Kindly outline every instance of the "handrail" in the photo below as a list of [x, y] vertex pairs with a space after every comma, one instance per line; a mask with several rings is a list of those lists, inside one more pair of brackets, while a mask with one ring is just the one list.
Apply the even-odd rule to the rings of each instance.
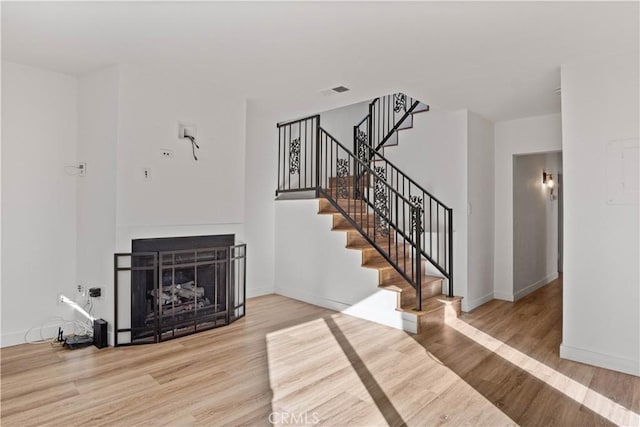
[[[402, 177], [415, 186], [424, 193], [429, 196], [429, 198], [436, 202], [448, 210], [453, 210], [442, 202], [419, 184], [399, 169], [395, 164], [388, 160], [388, 159], [378, 152], [375, 152], [370, 154], [373, 156], [377, 156], [398, 172]], [[366, 149], [373, 150], [367, 146]]]
[[319, 119], [321, 115], [317, 114], [314, 114], [316, 115], [312, 115], [298, 119], [285, 122], [280, 122], [276, 124], [276, 127], [279, 128], [285, 126], [294, 124], [300, 122], [304, 122], [304, 121], [316, 118]]
[[382, 140], [375, 149], [376, 152], [381, 149], [384, 145], [398, 129], [404, 122], [413, 112], [417, 107], [420, 103], [420, 101], [415, 101], [411, 106], [405, 113], [401, 119], [397, 121], [394, 126]]
[[368, 116], [365, 116], [362, 120], [355, 125], [357, 127], [358, 127], [364, 123], [368, 118]]
[[[375, 175], [375, 171], [368, 166], [365, 162], [360, 159], [334, 137], [328, 132], [320, 126], [319, 131], [330, 137], [335, 143], [337, 145], [350, 155], [350, 156], [370, 173]], [[398, 192], [390, 184], [385, 181], [381, 181], [385, 184], [384, 185], [394, 192]], [[409, 204], [412, 203], [401, 194], [399, 192], [398, 196], [404, 201]]]
[[[360, 216], [361, 224], [357, 223], [358, 214], [345, 211], [334, 197], [340, 198], [340, 194], [336, 187], [336, 193], [327, 190], [323, 185], [319, 185], [319, 193], [325, 197], [347, 220], [382, 256], [416, 291], [416, 310], [420, 311], [422, 307], [422, 263], [420, 238], [422, 231], [420, 226], [414, 227], [414, 219], [420, 216], [413, 213], [419, 209], [388, 183], [364, 162], [356, 156], [327, 131], [319, 127], [318, 149], [320, 161], [331, 173], [335, 164], [337, 179], [350, 180], [344, 176], [351, 167], [351, 161], [354, 167], [358, 165], [373, 175], [376, 189], [373, 193], [374, 202], [368, 199], [371, 195], [369, 190], [360, 200], [365, 202], [367, 206], [373, 208], [374, 217], [373, 228], [370, 227], [369, 210], [363, 212], [361, 207]], [[393, 256], [392, 243], [392, 236], [396, 236], [393, 240], [398, 244], [398, 237], [402, 237], [403, 242], [410, 245], [409, 255], [414, 254], [407, 260], [407, 252], [406, 247], [400, 252], [397, 245], [393, 245], [395, 249], [395, 260]], [[415, 231], [415, 239], [410, 237], [407, 233], [407, 228], [412, 235]], [[326, 172], [324, 180], [328, 182], [330, 178]], [[385, 208], [377, 205], [383, 201]], [[340, 172], [338, 169], [340, 164], [344, 167]], [[355, 188], [355, 174], [353, 174], [353, 183]], [[378, 188], [381, 183], [386, 189]], [[395, 209], [395, 222], [392, 216]], [[348, 203], [353, 199], [347, 197]], [[391, 228], [395, 234], [390, 233]]]
[[[371, 145], [372, 141], [370, 139], [372, 135], [368, 134], [369, 142], [369, 146], [366, 148], [373, 151], [370, 156], [374, 154], [380, 157], [396, 170], [407, 180], [432, 199], [447, 209], [451, 209], [445, 204], [415, 181], [408, 176], [403, 172], [394, 164], [385, 157], [379, 151], [392, 135], [413, 112], [421, 102], [419, 100], [415, 100], [411, 106], [378, 145], [374, 149]], [[368, 120], [372, 120], [371, 113], [370, 113], [354, 126], [354, 128], [358, 128]], [[370, 108], [380, 101], [379, 97], [373, 100], [370, 104]], [[354, 152], [358, 153], [358, 147], [356, 147], [357, 141], [354, 136]]]
[[275, 194], [314, 190], [317, 197], [324, 196], [344, 217], [416, 291], [416, 309], [421, 310], [421, 281], [423, 276], [422, 263], [426, 260], [448, 280], [448, 294], [453, 297], [453, 210], [420, 185], [375, 149], [381, 147], [388, 139], [419, 106], [420, 102], [401, 94], [394, 94], [372, 100], [369, 106], [369, 113], [355, 125], [353, 135], [354, 143], [352, 151], [321, 126], [319, 114], [277, 124], [278, 132], [278, 186]]
[[[431, 255], [424, 250], [421, 249], [422, 255], [430, 261], [436, 269], [437, 269], [449, 279], [452, 272], [452, 267], [448, 270], [441, 266], [439, 260], [434, 259]], [[443, 210], [447, 211], [448, 219], [444, 219], [452, 224], [452, 215], [453, 209], [448, 207], [442, 203], [436, 198], [430, 195], [427, 191], [422, 189], [419, 185], [415, 184], [415, 186], [428, 196], [431, 202], [436, 202]], [[405, 174], [390, 163], [379, 153], [374, 153], [374, 155], [379, 157], [393, 167], [394, 171], [392, 174], [396, 173], [403, 176], [409, 183], [416, 183], [412, 179], [408, 178]], [[448, 245], [449, 253], [445, 256], [449, 257], [446, 261], [452, 262], [451, 244]], [[412, 202], [407, 200], [402, 194], [399, 194], [403, 200], [410, 204], [414, 204]], [[394, 192], [398, 192], [391, 185], [385, 182], [386, 185], [393, 189]], [[360, 178], [365, 175], [363, 173]], [[453, 232], [452, 228], [449, 232]], [[368, 166], [367, 169], [371, 170]], [[342, 144], [340, 144], [341, 148]]]

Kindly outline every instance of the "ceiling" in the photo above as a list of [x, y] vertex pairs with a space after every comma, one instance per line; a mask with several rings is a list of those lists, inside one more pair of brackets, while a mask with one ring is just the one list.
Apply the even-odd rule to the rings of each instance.
[[561, 99], [553, 92], [560, 84], [560, 65], [576, 59], [638, 50], [639, 24], [639, 2], [468, 2], [349, 3], [251, 2], [2, 2], [2, 59], [75, 75], [115, 64], [128, 63], [179, 67], [187, 77], [189, 72], [204, 72], [228, 87], [236, 88], [252, 99], [296, 94], [315, 98], [323, 90], [338, 85], [348, 86], [362, 98], [397, 90], [406, 92], [428, 103], [445, 108], [468, 108], [494, 121], [559, 112]]

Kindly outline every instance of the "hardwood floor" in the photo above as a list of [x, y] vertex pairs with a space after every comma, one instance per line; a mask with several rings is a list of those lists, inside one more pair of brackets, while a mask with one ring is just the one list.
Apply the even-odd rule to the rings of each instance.
[[[163, 343], [143, 346], [68, 351], [44, 345], [24, 345], [1, 349], [1, 422], [3, 426], [56, 425], [267, 425], [270, 421], [282, 425], [516, 425], [611, 425], [614, 420], [640, 412], [640, 378], [563, 360], [558, 357], [561, 327], [561, 282], [554, 282], [516, 303], [493, 301], [449, 324], [435, 322], [420, 335], [414, 335], [276, 295], [248, 300], [248, 316], [230, 326]], [[591, 390], [571, 398], [566, 395], [585, 386]]]

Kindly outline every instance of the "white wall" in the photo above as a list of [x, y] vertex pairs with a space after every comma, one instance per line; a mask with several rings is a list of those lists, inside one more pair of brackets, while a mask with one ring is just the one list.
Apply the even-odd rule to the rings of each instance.
[[[468, 311], [485, 303], [493, 298], [494, 282], [494, 137], [494, 124], [474, 113], [468, 111], [467, 122], [467, 142], [468, 150], [467, 155], [468, 173], [467, 177], [468, 199], [468, 239], [467, 243], [468, 257], [468, 293], [463, 310]], [[420, 116], [415, 117], [420, 121]]]
[[548, 187], [542, 185], [542, 171], [551, 172], [557, 184], [557, 173], [561, 170], [561, 153], [548, 153], [514, 156], [513, 173], [513, 201], [514, 241], [513, 245], [514, 257], [514, 299], [518, 299], [545, 285], [558, 276], [558, 200], [551, 200]]
[[247, 245], [247, 295], [252, 296], [273, 293], [275, 289], [274, 281], [275, 251], [275, 219], [274, 202], [276, 186], [278, 149], [276, 124], [279, 118], [267, 109], [262, 109], [259, 104], [253, 101], [247, 101], [246, 144], [246, 156], [245, 160], [246, 180], [245, 195], [246, 219], [245, 230]]
[[615, 174], [617, 167], [608, 168], [605, 161], [608, 142], [639, 137], [639, 60], [637, 51], [626, 55], [580, 61], [564, 65], [562, 71], [563, 162], [565, 187], [564, 264], [564, 297], [562, 357], [634, 374], [640, 376], [640, 275], [638, 270], [639, 250], [639, 212], [637, 202], [626, 204], [608, 204], [606, 183], [608, 174]]
[[326, 111], [320, 113], [320, 126], [324, 129], [351, 151], [353, 150], [353, 131], [354, 125], [360, 122], [368, 113], [368, 108], [370, 101], [365, 101], [359, 103]]
[[276, 202], [275, 241], [276, 246], [275, 267], [276, 293], [335, 310], [342, 311], [354, 316], [413, 332], [417, 330], [416, 316], [397, 311], [397, 295], [394, 291], [383, 290], [378, 287], [378, 270], [361, 267], [362, 251], [346, 249], [346, 233], [331, 231], [333, 219], [333, 215], [318, 215], [318, 200], [281, 200]]
[[454, 247], [454, 295], [466, 297], [463, 301], [463, 310], [467, 311], [468, 288], [467, 290], [468, 267], [467, 246], [468, 242], [467, 227], [467, 203], [468, 199], [467, 110], [450, 111], [431, 111], [415, 115], [412, 129], [404, 130], [399, 133], [399, 144], [385, 149], [384, 155], [401, 170], [453, 210]]
[[542, 153], [562, 150], [562, 132], [560, 115], [555, 114], [495, 123], [495, 221], [494, 240], [495, 244], [494, 265], [494, 298], [513, 301], [515, 297], [513, 287], [514, 280], [513, 271], [513, 156], [520, 154]]
[[[65, 173], [65, 166], [75, 164], [77, 135], [76, 79], [65, 75], [2, 61], [2, 274], [2, 346], [23, 342], [24, 334], [30, 327], [41, 324], [54, 315], [72, 317], [69, 308], [57, 305], [57, 296], [60, 291], [70, 296], [75, 295], [76, 261], [76, 185], [79, 178]], [[37, 331], [29, 339], [40, 339]], [[44, 330], [47, 337], [52, 331]], [[73, 168], [66, 171], [73, 174]]]
[[[245, 241], [244, 223], [245, 159], [245, 121], [246, 107], [243, 93], [227, 87], [217, 79], [208, 74], [182, 68], [124, 65], [119, 67], [116, 161], [117, 165], [116, 190], [115, 252], [130, 252], [132, 239], [225, 234], [234, 234], [237, 242]], [[178, 121], [196, 125], [196, 141], [201, 148], [196, 151], [197, 161], [193, 158], [191, 142], [178, 138]], [[258, 278], [247, 282], [247, 295], [254, 296], [254, 288], [263, 286]], [[249, 245], [247, 262], [250, 266], [260, 256]], [[151, 180], [145, 181], [143, 177], [143, 168], [150, 169]], [[161, 152], [166, 149], [173, 152], [173, 157], [165, 158]], [[106, 318], [112, 322], [112, 314]]]
[[316, 114], [320, 111], [325, 111], [321, 125], [338, 133], [343, 132], [344, 137], [349, 134], [347, 142], [352, 140], [353, 125], [360, 120], [360, 106], [352, 110], [353, 117], [358, 117], [356, 121], [350, 124], [346, 121], [342, 121], [349, 129], [341, 130], [337, 124], [335, 115], [331, 113], [340, 104], [349, 103], [358, 105], [363, 103], [352, 92], [338, 96], [328, 96], [311, 103], [304, 96], [299, 99], [247, 99], [246, 126], [245, 183], [245, 232], [248, 249], [247, 278], [247, 295], [252, 296], [272, 293], [276, 290], [275, 275], [275, 255], [278, 250], [275, 243], [276, 203], [275, 194], [277, 183], [278, 133], [276, 127], [276, 123]]
[[[122, 66], [120, 72], [117, 161], [118, 165], [117, 188], [117, 246], [119, 250], [127, 250], [134, 235], [139, 235], [138, 229], [156, 228], [158, 238], [173, 234], [173, 228], [195, 227], [195, 232], [212, 228], [243, 235], [244, 203], [245, 98], [237, 92], [225, 88], [223, 84], [208, 75], [195, 73], [187, 75], [176, 70], [157, 67], [146, 68], [133, 66]], [[198, 161], [193, 160], [191, 143], [184, 139], [178, 139], [178, 120], [197, 125]], [[161, 149], [171, 149], [175, 155], [170, 159], [162, 158]], [[142, 168], [151, 168], [151, 181], [144, 181]]]
[[77, 282], [87, 288], [98, 287], [102, 288], [102, 297], [94, 300], [94, 315], [111, 323], [113, 315], [113, 255], [115, 251], [116, 203], [116, 157], [118, 114], [119, 72], [116, 66], [87, 74], [79, 78], [78, 105], [78, 159], [87, 163], [87, 176], [78, 180], [77, 197]]

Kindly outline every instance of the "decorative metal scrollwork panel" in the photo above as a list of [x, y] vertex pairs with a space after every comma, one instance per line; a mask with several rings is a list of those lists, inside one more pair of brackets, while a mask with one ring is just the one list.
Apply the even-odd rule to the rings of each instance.
[[417, 196], [410, 196], [410, 201], [413, 207], [411, 215], [412, 215], [411, 220], [411, 228], [412, 232], [416, 232], [421, 233], [424, 231], [422, 225], [422, 214], [424, 210], [422, 205], [423, 199]]
[[336, 167], [337, 181], [337, 193], [339, 198], [349, 198], [348, 178], [349, 170], [349, 164], [348, 159], [337, 159]]
[[299, 174], [300, 170], [300, 150], [301, 148], [300, 139], [299, 137], [290, 141], [289, 152], [289, 172], [291, 175], [295, 174]]
[[363, 143], [367, 143], [367, 136], [366, 132], [362, 131], [363, 130], [358, 129], [356, 134], [356, 138], [359, 142]]
[[401, 93], [396, 93], [398, 94], [394, 94], [394, 113], [398, 113], [402, 111], [406, 111], [406, 95]]
[[389, 210], [387, 194], [388, 191], [385, 184], [386, 180], [386, 172], [384, 167], [378, 166], [374, 168], [375, 177], [374, 190], [375, 232], [380, 235], [385, 236], [389, 236], [389, 227], [388, 218]]
[[357, 142], [358, 146], [357, 155], [359, 159], [360, 160], [364, 163], [368, 163], [368, 154], [369, 148], [366, 142], [366, 134], [363, 133], [364, 135], [363, 139], [357, 138]]

